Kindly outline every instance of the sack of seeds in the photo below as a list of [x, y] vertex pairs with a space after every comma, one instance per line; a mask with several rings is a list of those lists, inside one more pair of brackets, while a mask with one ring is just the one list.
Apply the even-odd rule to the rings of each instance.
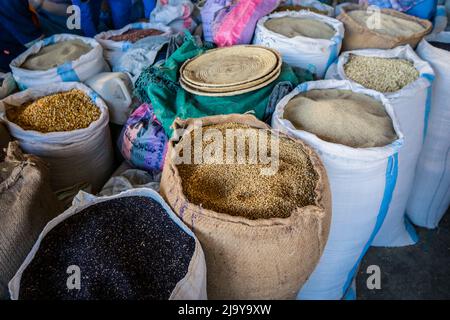
[[62, 207], [51, 190], [49, 183], [49, 171], [47, 165], [40, 159], [35, 156], [23, 154], [19, 147], [17, 142], [11, 142], [7, 150], [6, 158], [0, 162], [0, 300], [9, 298], [8, 284], [32, 247], [46, 223], [62, 212]]
[[396, 114], [405, 138], [404, 145], [399, 153], [399, 171], [396, 186], [388, 214], [383, 225], [373, 243], [374, 246], [390, 247], [412, 245], [418, 241], [418, 237], [412, 225], [405, 215], [408, 198], [412, 190], [416, 166], [426, 133], [431, 105], [431, 87], [434, 77], [434, 72], [429, 63], [419, 58], [409, 45], [387, 50], [373, 49], [349, 51], [342, 54], [334, 65], [330, 66], [326, 79], [342, 79], [352, 81], [366, 88], [375, 90], [384, 94], [390, 102]]
[[[202, 245], [205, 254], [208, 271], [208, 297], [212, 299], [293, 299], [313, 270], [321, 255], [327, 239], [331, 214], [331, 203], [327, 176], [319, 157], [302, 141], [279, 134], [253, 116], [232, 114], [184, 120], [177, 119], [174, 123], [175, 132], [169, 144], [160, 186], [162, 194], [176, 213], [194, 232]], [[257, 150], [260, 157], [255, 159]]]
[[12, 61], [10, 67], [15, 80], [21, 90], [37, 86], [54, 83], [67, 82], [82, 82], [99, 73], [110, 71], [109, 67], [103, 57], [103, 50], [100, 44], [94, 39], [70, 34], [57, 34], [36, 43], [27, 50]]
[[331, 191], [333, 213], [329, 238], [319, 263], [298, 295], [298, 299], [339, 299], [352, 296], [351, 284], [356, 274], [358, 266], [382, 224], [388, 209], [396, 182], [399, 163], [397, 154], [403, 142], [403, 135], [392, 106], [383, 95], [372, 90], [368, 90], [347, 81], [325, 80], [301, 84], [278, 103], [272, 119], [272, 127], [304, 141], [317, 151], [323, 162], [329, 178]]
[[160, 49], [169, 42], [172, 32], [171, 28], [162, 24], [154, 23], [134, 23], [126, 26], [121, 29], [102, 32], [94, 37], [100, 43], [103, 48], [105, 58], [115, 72], [127, 72], [133, 76], [138, 76], [140, 72], [146, 67], [152, 65]]
[[428, 119], [428, 129], [416, 169], [416, 173], [407, 207], [407, 214], [413, 223], [419, 226], [430, 228], [436, 228], [450, 204], [450, 160], [449, 156], [450, 144], [450, 110], [449, 106], [450, 96], [450, 32], [441, 33], [422, 41], [417, 48], [418, 55], [432, 66], [435, 72], [435, 79], [433, 83], [430, 111]]
[[292, 66], [305, 69], [315, 74], [322, 79], [328, 67], [338, 56], [341, 48], [342, 40], [344, 36], [344, 28], [342, 23], [336, 19], [312, 12], [306, 11], [288, 11], [282, 12], [274, 13], [259, 20], [256, 27], [253, 43], [263, 45], [278, 50], [282, 55], [283, 61]]
[[353, 5], [349, 4], [342, 7], [340, 13], [337, 19], [343, 23], [345, 28], [345, 36], [343, 40], [343, 51], [370, 48], [389, 49], [408, 44], [415, 48], [422, 38], [432, 31], [432, 24], [430, 21], [417, 18], [392, 9], [382, 9], [370, 6]]
[[68, 82], [32, 88], [12, 95], [0, 102], [0, 119], [4, 121], [8, 128], [12, 137], [19, 141], [21, 147], [25, 152], [36, 155], [49, 163], [51, 174], [51, 186], [55, 192], [71, 193], [73, 197], [82, 186], [91, 186], [93, 193], [98, 192], [111, 175], [113, 163], [113, 149], [108, 125], [109, 121], [108, 109], [104, 102], [91, 89], [80, 83]]
[[204, 254], [201, 245], [193, 233], [173, 212], [156, 191], [145, 188], [126, 191], [112, 196], [101, 197], [80, 193], [78, 202], [46, 225], [32, 249], [9, 284], [9, 288], [12, 300], [176, 300], [191, 300], [206, 299], [206, 270]]

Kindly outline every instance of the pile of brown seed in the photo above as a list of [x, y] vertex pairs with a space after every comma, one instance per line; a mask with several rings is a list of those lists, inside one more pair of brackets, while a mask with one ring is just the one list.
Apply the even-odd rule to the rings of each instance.
[[419, 75], [418, 71], [410, 61], [403, 59], [390, 58], [370, 57], [355, 55], [351, 54], [348, 61], [344, 66], [345, 73], [348, 78], [360, 84], [366, 88], [375, 90], [381, 92], [394, 92], [399, 90], [418, 79]]
[[70, 131], [79, 129], [86, 128], [93, 122], [99, 119], [101, 112], [99, 109], [85, 93], [80, 90], [75, 89], [69, 91], [46, 96], [20, 107], [15, 107], [8, 109], [7, 114], [8, 119], [26, 130], [33, 130], [45, 133], [54, 132]]
[[109, 38], [109, 40], [116, 41], [128, 41], [133, 43], [138, 41], [146, 37], [159, 35], [163, 34], [163, 32], [159, 30], [155, 29], [132, 29], [120, 35], [116, 35]]
[[[255, 164], [208, 164], [181, 164], [177, 166], [182, 182], [183, 191], [189, 201], [204, 208], [231, 215], [244, 217], [249, 219], [288, 218], [296, 208], [314, 204], [316, 199], [315, 188], [318, 180], [318, 176], [308, 156], [296, 142], [284, 137], [275, 137], [279, 145], [279, 164], [278, 171], [273, 175], [262, 175], [260, 169], [270, 167], [270, 164], [264, 164], [259, 161]], [[226, 140], [225, 133], [226, 129], [242, 129], [253, 130], [259, 140], [259, 129], [252, 129], [248, 126], [235, 123], [222, 124], [203, 127], [203, 131], [213, 128], [220, 130], [223, 136], [223, 150], [226, 150]], [[245, 142], [246, 156], [248, 159], [249, 141], [247, 137]], [[269, 155], [271, 157], [270, 135], [267, 135]], [[203, 150], [208, 145], [214, 141], [203, 142]], [[191, 140], [193, 145], [194, 134], [191, 133]]]

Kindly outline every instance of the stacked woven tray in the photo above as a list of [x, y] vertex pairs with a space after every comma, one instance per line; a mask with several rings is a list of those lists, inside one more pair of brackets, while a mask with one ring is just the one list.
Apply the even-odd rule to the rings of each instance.
[[180, 84], [187, 91], [197, 95], [212, 96], [231, 96], [250, 92], [262, 88], [266, 86], [278, 78], [281, 72], [282, 59], [279, 53], [272, 49], [264, 47], [251, 45], [243, 45], [210, 50], [205, 53], [187, 61], [183, 64], [180, 70]]

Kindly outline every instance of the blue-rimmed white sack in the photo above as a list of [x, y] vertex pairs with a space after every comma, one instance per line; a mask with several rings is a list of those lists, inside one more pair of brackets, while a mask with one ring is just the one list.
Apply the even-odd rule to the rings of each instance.
[[[344, 34], [344, 27], [342, 23], [336, 19], [312, 12], [306, 11], [288, 11], [282, 12], [274, 13], [260, 19], [257, 24], [253, 43], [269, 47], [278, 50], [281, 54], [284, 62], [294, 67], [299, 67], [307, 70], [315, 74], [320, 78], [323, 78], [328, 67], [338, 56], [340, 51]], [[302, 36], [298, 36], [291, 38], [285, 36], [274, 32], [265, 27], [264, 24], [267, 20], [274, 18], [280, 18], [283, 17], [290, 17], [302, 19], [312, 19], [320, 21], [330, 26], [335, 30], [335, 34], [330, 40], [324, 39], [315, 39]]]
[[[105, 72], [110, 71], [109, 67], [103, 57], [103, 50], [100, 44], [95, 39], [68, 34], [57, 34], [36, 43], [27, 50], [12, 61], [10, 65], [13, 76], [19, 87], [22, 90], [33, 87], [52, 83], [69, 82], [83, 82], [93, 76], [101, 72]], [[32, 55], [38, 53], [43, 47], [57, 43], [71, 40], [79, 40], [93, 47], [89, 52], [72, 61], [68, 61], [56, 67], [45, 70], [29, 70], [21, 67], [26, 60]]]
[[344, 66], [348, 61], [350, 54], [374, 57], [404, 59], [411, 61], [420, 74], [418, 79], [398, 91], [390, 93], [383, 93], [390, 102], [396, 114], [405, 138], [404, 146], [399, 153], [399, 169], [397, 183], [388, 214], [383, 225], [373, 243], [374, 246], [391, 247], [411, 245], [418, 241], [418, 237], [412, 225], [405, 215], [408, 198], [412, 190], [416, 165], [422, 146], [424, 137], [427, 130], [428, 117], [431, 105], [431, 87], [434, 77], [434, 72], [429, 63], [423, 60], [407, 45], [388, 50], [380, 49], [368, 49], [343, 52], [337, 62], [330, 67], [326, 74], [326, 79], [342, 79], [349, 80], [344, 71]]
[[[403, 143], [403, 135], [392, 106], [383, 94], [362, 87], [348, 81], [328, 80], [307, 82], [300, 85], [278, 103], [272, 119], [272, 127], [297, 138], [301, 139], [314, 148], [322, 160], [326, 169], [330, 184], [332, 196], [332, 219], [329, 237], [322, 256], [314, 271], [298, 294], [297, 299], [340, 299], [346, 296], [356, 274], [360, 262], [382, 224], [387, 212], [396, 181], [398, 168], [398, 159], [397, 154]], [[393, 127], [397, 135], [397, 139], [384, 147], [356, 148], [324, 141], [314, 134], [301, 130], [297, 130], [289, 120], [283, 118], [285, 106], [293, 98], [304, 91], [329, 89], [350, 90], [356, 93], [366, 94], [382, 102], [388, 115], [392, 120]]]
[[424, 143], [416, 169], [416, 173], [411, 194], [408, 201], [407, 214], [413, 223], [419, 226], [430, 228], [436, 228], [447, 209], [450, 203], [450, 87], [450, 52], [433, 46], [427, 41], [433, 41], [450, 44], [450, 31], [429, 36], [418, 45], [417, 52], [420, 57], [431, 65], [435, 72], [435, 79], [433, 83], [430, 113], [428, 119], [428, 127]]
[[[138, 23], [130, 24], [118, 30], [113, 30], [100, 33], [94, 37], [100, 43], [103, 48], [106, 61], [110, 64], [114, 72], [126, 72], [130, 75], [132, 79], [138, 76], [143, 69], [153, 64], [160, 49], [169, 42], [172, 32], [171, 28], [160, 23]], [[116, 41], [110, 40], [111, 37], [121, 35], [130, 30], [143, 30], [146, 29], [155, 29], [164, 32], [159, 35], [149, 36], [133, 43], [129, 41]]]
[[[98, 192], [111, 175], [113, 167], [113, 152], [109, 126], [109, 119], [108, 108], [101, 98], [93, 91], [81, 83], [65, 82], [31, 88], [12, 95], [0, 101], [0, 119], [6, 124], [12, 137], [18, 141], [22, 150], [26, 153], [38, 156], [49, 164], [51, 172], [51, 188], [56, 192], [72, 190], [72, 198], [78, 192], [79, 186], [90, 186], [94, 192]], [[73, 89], [79, 89], [89, 96], [101, 112], [100, 118], [91, 123], [87, 128], [64, 132], [54, 132], [46, 133], [30, 130], [25, 130], [16, 124], [8, 120], [6, 113], [7, 109], [21, 106], [26, 103], [48, 95], [69, 91]]]

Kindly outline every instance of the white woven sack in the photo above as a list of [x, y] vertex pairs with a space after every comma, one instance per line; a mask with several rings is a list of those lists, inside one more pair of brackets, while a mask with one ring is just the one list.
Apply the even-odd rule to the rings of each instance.
[[[284, 62], [292, 66], [308, 70], [315, 74], [320, 78], [323, 78], [328, 67], [337, 58], [340, 51], [344, 34], [344, 27], [341, 22], [333, 18], [307, 11], [288, 11], [282, 12], [274, 13], [260, 19], [257, 24], [253, 43], [269, 47], [278, 50], [281, 54]], [[286, 17], [286, 16], [298, 18], [307, 18], [321, 21], [332, 27], [335, 31], [335, 35], [330, 40], [324, 39], [316, 39], [300, 36], [290, 38], [267, 29], [264, 24], [268, 19], [275, 18]]]
[[[37, 86], [54, 83], [67, 82], [83, 82], [93, 76], [101, 72], [105, 72], [110, 71], [109, 67], [103, 57], [103, 49], [97, 41], [91, 38], [68, 34], [57, 34], [36, 43], [27, 50], [12, 61], [10, 67], [15, 80], [21, 90]], [[38, 53], [43, 47], [67, 40], [79, 40], [91, 46], [91, 50], [77, 59], [47, 70], [29, 70], [20, 67], [27, 60], [30, 55]]]
[[[272, 127], [304, 141], [314, 148], [321, 158], [326, 169], [330, 184], [332, 196], [332, 219], [329, 237], [323, 254], [316, 268], [297, 296], [298, 299], [339, 299], [349, 296], [350, 287], [355, 276], [360, 262], [382, 224], [387, 212], [396, 181], [398, 166], [397, 153], [403, 142], [403, 135], [400, 129], [396, 116], [390, 103], [383, 95], [372, 90], [365, 89], [348, 81], [328, 80], [303, 83], [286, 96], [278, 103], [272, 119]], [[301, 130], [297, 130], [290, 121], [283, 119], [284, 110], [288, 102], [301, 92], [306, 92], [315, 89], [336, 89], [347, 90], [368, 95], [382, 102], [393, 123], [398, 139], [390, 144], [383, 147], [365, 148], [354, 148], [324, 141], [314, 134]]]
[[[99, 191], [112, 172], [113, 160], [113, 152], [109, 128], [109, 118], [107, 106], [96, 93], [81, 83], [66, 82], [31, 88], [12, 95], [0, 101], [0, 118], [7, 126], [12, 137], [19, 141], [21, 149], [26, 153], [38, 156], [50, 164], [52, 190], [57, 191], [88, 183], [95, 192]], [[42, 133], [37, 131], [25, 130], [7, 119], [6, 110], [12, 106], [20, 106], [26, 103], [48, 95], [71, 90], [78, 89], [86, 93], [98, 107], [101, 112], [100, 118], [92, 123], [87, 128], [65, 132]]]
[[411, 245], [418, 241], [418, 237], [412, 225], [405, 215], [407, 202], [412, 189], [416, 165], [422, 146], [429, 114], [431, 99], [431, 84], [434, 78], [434, 71], [428, 63], [418, 57], [409, 45], [387, 50], [379, 49], [369, 49], [344, 52], [335, 63], [328, 69], [326, 79], [341, 79], [350, 80], [345, 76], [344, 66], [348, 60], [350, 54], [378, 57], [406, 59], [412, 62], [421, 75], [418, 79], [397, 92], [385, 93], [391, 104], [396, 114], [405, 138], [404, 146], [399, 153], [399, 170], [397, 183], [388, 214], [383, 225], [373, 243], [374, 246], [391, 247]]
[[427, 41], [436, 41], [450, 44], [450, 32], [444, 32], [427, 38], [427, 40], [422, 40], [417, 49], [418, 55], [432, 66], [435, 72], [435, 79], [433, 83], [431, 105], [425, 141], [418, 162], [412, 191], [408, 201], [407, 214], [414, 224], [428, 228], [436, 228], [450, 204], [450, 80], [450, 52], [430, 45]]
[[16, 84], [14, 78], [13, 78], [11, 73], [1, 73], [0, 71], [0, 81], [2, 81], [1, 85], [0, 86], [0, 99], [2, 99], [6, 97], [14, 91], [17, 89]]
[[207, 298], [206, 291], [206, 265], [203, 251], [199, 242], [191, 230], [175, 215], [171, 209], [157, 192], [151, 189], [141, 188], [130, 190], [112, 196], [98, 197], [82, 192], [79, 193], [74, 201], [74, 205], [48, 223], [45, 227], [28, 255], [16, 274], [9, 283], [10, 296], [13, 301], [19, 299], [21, 277], [24, 271], [34, 258], [44, 237], [54, 228], [60, 223], [70, 217], [95, 204], [118, 198], [137, 196], [147, 197], [152, 199], [159, 203], [177, 225], [190, 236], [195, 239], [195, 250], [189, 265], [187, 273], [184, 278], [179, 281], [172, 292], [169, 300], [204, 300]]
[[[100, 43], [103, 48], [106, 61], [110, 64], [114, 72], [127, 72], [131, 74], [131, 77], [138, 76], [143, 69], [153, 63], [160, 49], [169, 41], [172, 34], [172, 29], [160, 23], [132, 23], [118, 30], [113, 30], [100, 33], [94, 37]], [[140, 30], [147, 29], [154, 29], [162, 31], [164, 34], [146, 37], [134, 43], [127, 41], [117, 41], [109, 40], [112, 36], [121, 35], [132, 29]], [[135, 61], [131, 61], [131, 57], [135, 57]]]

